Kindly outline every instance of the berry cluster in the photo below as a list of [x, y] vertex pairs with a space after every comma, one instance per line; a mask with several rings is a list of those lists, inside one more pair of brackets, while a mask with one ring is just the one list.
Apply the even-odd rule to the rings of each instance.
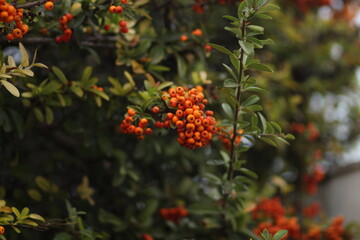
[[[111, 13], [115, 13], [119, 14], [123, 13], [123, 9], [124, 10], [122, 6], [118, 6], [112, 5], [109, 8], [109, 12]], [[129, 30], [127, 26], [127, 22], [123, 20], [122, 19], [119, 23], [121, 33], [127, 33]], [[121, 0], [121, 3], [124, 4], [128, 4], [128, 0]], [[110, 29], [110, 27], [109, 25], [105, 25], [104, 28], [106, 31]]]
[[[166, 92], [162, 92], [161, 98], [163, 102], [163, 105], [155, 106], [152, 107], [151, 112], [155, 115], [153, 119], [160, 119], [154, 123], [156, 128], [172, 128], [177, 130], [178, 136], [178, 141], [181, 145], [191, 149], [206, 147], [210, 142], [217, 129], [213, 111], [205, 111], [205, 106], [208, 102], [208, 100], [204, 98], [203, 89], [200, 85], [189, 90], [180, 86], [175, 88], [171, 88]], [[133, 118], [136, 113], [134, 109], [129, 109], [129, 110], [120, 126], [120, 132], [137, 135], [139, 139], [143, 139], [143, 128], [147, 126], [148, 121], [146, 118], [142, 118], [138, 124], [145, 123], [135, 129], [132, 123], [136, 118], [141, 118], [140, 114]], [[152, 129], [148, 127], [145, 131], [145, 135], [148, 135], [152, 133]]]
[[136, 117], [136, 112], [135, 110], [130, 108], [125, 115], [125, 119], [122, 122], [120, 126], [120, 130], [122, 133], [131, 134], [135, 134], [139, 140], [143, 139], [145, 135], [143, 134], [148, 135], [152, 134], [153, 130], [150, 128], [145, 128], [148, 124], [148, 119], [144, 118], [141, 118], [138, 123], [137, 126], [132, 123], [136, 122], [137, 116]]
[[207, 146], [212, 138], [213, 135], [216, 131], [216, 122], [212, 111], [203, 111], [208, 100], [204, 98], [203, 89], [202, 87], [193, 88], [187, 91], [181, 86], [174, 88], [170, 88], [167, 93], [163, 93], [162, 99], [168, 102], [168, 106], [171, 108], [176, 109], [175, 113], [170, 112], [166, 114], [166, 118], [164, 122], [157, 122], [156, 127], [167, 127], [173, 124], [177, 128], [178, 136], [178, 141], [181, 145], [191, 149], [199, 148]]
[[68, 23], [73, 19], [73, 17], [69, 12], [61, 17], [59, 21], [60, 25], [60, 28], [63, 32], [62, 36], [58, 36], [55, 38], [55, 42], [59, 44], [59, 43], [68, 42], [70, 41], [72, 34], [72, 30], [68, 27]]
[[173, 222], [176, 224], [178, 224], [182, 218], [186, 217], [188, 215], [188, 211], [183, 207], [175, 207], [173, 208], [161, 208], [159, 212], [162, 218], [169, 221]]
[[313, 218], [317, 216], [319, 214], [321, 207], [319, 202], [315, 202], [311, 203], [311, 204], [307, 206], [302, 209], [302, 213], [305, 217], [309, 218]]
[[[218, 136], [221, 141], [226, 149], [229, 150], [231, 149], [231, 139], [232, 139], [234, 135], [233, 132], [234, 132], [233, 129], [229, 131], [228, 132], [225, 128], [219, 127], [218, 128]], [[235, 139], [235, 146], [238, 146], [240, 143], [242, 139], [241, 133], [242, 135], [243, 131], [242, 129], [241, 129], [237, 131], [237, 135]]]
[[28, 31], [28, 26], [24, 24], [23, 24], [22, 20], [23, 16], [23, 9], [17, 9], [13, 6], [8, 3], [4, 0], [0, 0], [0, 22], [6, 23], [10, 24], [10, 29], [12, 29], [12, 31], [6, 35], [6, 40], [11, 41], [15, 39], [21, 39]]
[[320, 134], [319, 130], [317, 128], [314, 123], [311, 122], [307, 124], [307, 126], [303, 125], [305, 124], [293, 122], [290, 126], [290, 129], [293, 133], [302, 134], [305, 132], [305, 134], [308, 138], [308, 140], [312, 142], [317, 140], [319, 138]]
[[325, 174], [324, 170], [322, 166], [318, 164], [319, 165], [315, 165], [309, 174], [305, 174], [303, 177], [303, 184], [304, 182], [306, 192], [311, 195], [315, 194], [317, 192], [318, 184], [324, 179], [325, 175]]

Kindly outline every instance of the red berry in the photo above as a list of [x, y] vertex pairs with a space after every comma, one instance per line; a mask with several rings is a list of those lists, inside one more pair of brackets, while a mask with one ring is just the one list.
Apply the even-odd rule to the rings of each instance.
[[110, 29], [110, 25], [108, 24], [107, 23], [104, 27], [104, 30], [108, 31]]
[[122, 28], [121, 27], [121, 32], [124, 33], [128, 33], [129, 29], [126, 27]]
[[127, 22], [123, 20], [119, 22], [119, 26], [122, 28], [128, 27], [127, 26]]

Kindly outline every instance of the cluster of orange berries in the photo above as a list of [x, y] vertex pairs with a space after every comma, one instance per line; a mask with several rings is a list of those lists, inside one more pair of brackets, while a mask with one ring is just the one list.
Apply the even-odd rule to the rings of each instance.
[[200, 85], [187, 91], [181, 86], [174, 88], [170, 88], [167, 93], [163, 93], [162, 99], [168, 102], [169, 107], [177, 109], [175, 113], [170, 112], [166, 114], [166, 118], [164, 122], [159, 121], [156, 123], [156, 127], [167, 127], [171, 124], [175, 125], [178, 133], [178, 142], [183, 146], [192, 149], [204, 147], [208, 145], [216, 131], [216, 122], [213, 111], [203, 111], [208, 100], [204, 98], [203, 89]]
[[317, 216], [319, 214], [321, 207], [319, 202], [314, 202], [309, 205], [303, 208], [302, 213], [305, 217], [309, 218], [313, 218]]
[[[219, 127], [218, 128], [218, 137], [226, 149], [229, 150], [231, 149], [231, 141], [234, 135], [233, 132], [234, 132], [233, 129], [229, 131], [228, 132], [225, 128]], [[235, 139], [235, 146], [238, 146], [240, 143], [242, 139], [241, 133], [242, 135], [243, 131], [242, 129], [241, 129], [237, 131], [237, 135]]]
[[0, 22], [7, 23], [11, 24], [10, 23], [14, 22], [15, 23], [15, 27], [13, 28], [12, 32], [6, 35], [6, 40], [11, 41], [15, 39], [21, 39], [28, 31], [28, 25], [23, 24], [22, 20], [23, 16], [23, 9], [17, 9], [12, 5], [11, 5], [4, 0], [0, 0]]
[[311, 195], [315, 194], [317, 192], [318, 184], [324, 179], [325, 175], [325, 173], [323, 168], [321, 165], [317, 165], [313, 167], [310, 174], [305, 174], [303, 177], [303, 184], [304, 182], [306, 192]]
[[60, 28], [63, 32], [62, 36], [58, 36], [55, 38], [55, 42], [59, 44], [60, 43], [65, 42], [69, 42], [71, 38], [72, 34], [72, 30], [68, 27], [68, 23], [72, 20], [73, 20], [73, 17], [69, 12], [61, 17], [59, 21], [60, 25]]
[[44, 4], [44, 6], [45, 10], [50, 11], [54, 8], [54, 4], [52, 3], [56, 0], [50, 0], [48, 1]]
[[[120, 14], [123, 12], [123, 8], [124, 7], [120, 6], [111, 5], [109, 8], [109, 12], [111, 13], [115, 13]], [[119, 23], [121, 33], [127, 33], [129, 30], [127, 26], [127, 22], [123, 20], [122, 19]], [[110, 29], [110, 25], [105, 25], [104, 28], [106, 31]], [[124, 4], [128, 4], [128, 0], [121, 0], [121, 3]]]
[[143, 139], [144, 135], [148, 135], [152, 134], [153, 130], [150, 128], [146, 128], [148, 124], [148, 119], [145, 118], [141, 118], [138, 123], [137, 126], [131, 123], [135, 122], [135, 120], [134, 115], [135, 117], [136, 112], [135, 110], [130, 108], [127, 112], [125, 119], [122, 122], [120, 126], [120, 130], [122, 133], [129, 134], [135, 134], [139, 140]]
[[173, 222], [176, 224], [178, 224], [180, 220], [188, 215], [188, 211], [183, 207], [176, 207], [172, 208], [161, 208], [159, 212], [162, 218], [169, 221]]
[[293, 122], [290, 126], [290, 130], [294, 133], [301, 134], [305, 132], [308, 137], [309, 141], [314, 142], [312, 141], [316, 141], [319, 138], [320, 134], [319, 130], [317, 128], [314, 123], [311, 122], [307, 124], [307, 126], [303, 125], [305, 124]]
[[281, 203], [280, 198], [276, 197], [275, 198], [269, 199], [262, 199], [257, 205], [253, 211], [252, 214], [253, 219], [258, 219], [269, 218], [276, 219], [281, 216], [285, 215], [285, 209]]
[[268, 221], [260, 222], [253, 232], [258, 235], [266, 228], [271, 234], [275, 234], [277, 232], [282, 229], [288, 229], [288, 234], [282, 239], [286, 239], [289, 237], [292, 239], [300, 239], [301, 235], [301, 230], [300, 226], [296, 217], [291, 217], [289, 218], [285, 216], [286, 211], [284, 207], [281, 203], [280, 198], [276, 197], [271, 199], [264, 199], [260, 201], [260, 202], [253, 211], [253, 218], [256, 219], [262, 219], [262, 220], [266, 219]]
[[[203, 35], [203, 33], [201, 29], [196, 29], [191, 32], [191, 33], [193, 36], [202, 37]], [[180, 36], [180, 41], [183, 42], [187, 41], [188, 40], [188, 36], [185, 34], [184, 34]]]

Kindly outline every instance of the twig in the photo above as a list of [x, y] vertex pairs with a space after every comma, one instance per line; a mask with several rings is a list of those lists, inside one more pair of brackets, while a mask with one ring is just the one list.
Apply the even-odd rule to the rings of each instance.
[[[239, 107], [235, 106], [234, 116], [233, 131], [233, 135], [231, 140], [230, 161], [229, 168], [227, 176], [228, 181], [232, 181], [234, 172], [235, 154], [235, 150], [236, 146], [235, 145], [237, 135], [238, 137], [237, 128], [237, 123], [238, 119]], [[243, 62], [244, 54], [244, 50], [241, 48], [240, 58], [239, 59], [240, 65], [238, 73], [238, 83], [239, 85], [237, 89], [236, 97], [238, 102], [240, 103], [241, 97], [241, 81], [244, 68]], [[241, 31], [242, 29], [242, 35], [241, 37], [243, 41], [245, 34], [245, 28], [246, 24], [245, 19], [243, 19], [242, 24]]]
[[27, 9], [31, 8], [35, 6], [39, 6], [45, 3], [46, 2], [48, 1], [46, 0], [39, 0], [41, 1], [30, 2], [23, 4], [15, 5], [13, 6], [17, 8], [17, 9], [21, 8], [22, 9]]

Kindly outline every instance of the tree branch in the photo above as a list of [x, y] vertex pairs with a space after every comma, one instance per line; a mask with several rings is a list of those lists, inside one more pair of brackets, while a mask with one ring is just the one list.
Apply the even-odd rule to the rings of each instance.
[[15, 3], [14, 7], [16, 7], [18, 9], [27, 9], [31, 8], [35, 6], [39, 6], [45, 3], [46, 2], [48, 1], [46, 0], [39, 0], [39, 1], [24, 3], [26, 4], [22, 4], [16, 5]]

